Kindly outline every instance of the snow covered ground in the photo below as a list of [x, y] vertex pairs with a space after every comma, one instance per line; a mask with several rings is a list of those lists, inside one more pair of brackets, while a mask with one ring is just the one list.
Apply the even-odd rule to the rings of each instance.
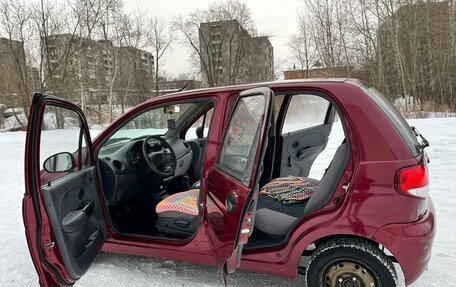
[[[409, 122], [416, 127], [429, 141], [431, 145], [427, 150], [431, 160], [431, 195], [437, 211], [438, 229], [429, 270], [412, 287], [435, 286], [454, 286], [456, 279], [456, 250], [456, 198], [452, 184], [456, 179], [456, 118], [412, 119]], [[0, 275], [0, 286], [37, 286], [37, 277], [27, 249], [22, 220], [21, 205], [24, 190], [23, 169], [23, 161], [25, 132], [0, 133]], [[99, 256], [86, 275], [79, 282], [77, 286], [220, 286], [220, 278], [215, 268], [140, 257], [112, 254], [104, 254]], [[229, 277], [229, 286], [304, 286], [302, 275], [294, 282], [271, 276], [240, 271]], [[328, 151], [336, 148], [341, 142], [337, 139], [329, 142]], [[322, 162], [330, 162], [329, 155], [322, 154]], [[334, 136], [341, 133], [337, 126], [333, 130]]]

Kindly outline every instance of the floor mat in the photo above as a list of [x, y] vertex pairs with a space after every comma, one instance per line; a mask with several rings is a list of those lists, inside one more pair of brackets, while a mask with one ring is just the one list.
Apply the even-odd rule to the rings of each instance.
[[155, 213], [155, 206], [151, 204], [150, 205], [144, 204], [140, 204], [132, 202], [127, 202], [118, 204], [114, 207], [111, 208], [110, 212], [117, 230], [122, 233], [129, 233], [145, 235], [154, 235], [157, 233], [156, 224], [157, 217]]

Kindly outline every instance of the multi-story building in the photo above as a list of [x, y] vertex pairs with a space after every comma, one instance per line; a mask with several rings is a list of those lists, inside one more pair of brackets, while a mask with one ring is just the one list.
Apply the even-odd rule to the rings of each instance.
[[252, 74], [252, 79], [256, 82], [270, 81], [274, 79], [274, 67], [273, 52], [273, 48], [267, 36], [261, 36], [259, 37], [252, 37], [252, 51], [251, 66], [250, 71]]
[[0, 38], [0, 104], [11, 107], [16, 107], [20, 104], [20, 96], [26, 92], [24, 79], [27, 80], [27, 70], [23, 42], [12, 40], [5, 38]]
[[119, 65], [119, 75], [122, 75], [116, 79], [116, 88], [123, 99], [129, 94], [135, 94], [140, 97], [139, 101], [143, 101], [146, 100], [152, 96], [154, 81], [154, 59], [152, 54], [146, 51], [129, 46], [122, 46], [124, 47], [119, 47], [117, 56]]
[[273, 80], [274, 76], [273, 57], [273, 49], [268, 37], [253, 37], [245, 30], [236, 19], [230, 20], [202, 23], [200, 24], [199, 33], [199, 42], [201, 69], [202, 87], [212, 86], [216, 86], [254, 82]]
[[144, 100], [152, 89], [154, 76], [154, 60], [151, 53], [134, 47], [125, 46], [117, 47], [111, 41], [105, 40], [98, 41], [69, 34], [58, 34], [42, 39], [42, 49], [46, 59], [44, 73], [46, 88], [51, 92], [78, 102], [82, 105], [91, 104], [104, 104], [108, 102], [109, 95], [113, 95], [116, 103], [126, 104], [125, 100], [131, 95], [140, 95], [141, 99], [136, 101]]

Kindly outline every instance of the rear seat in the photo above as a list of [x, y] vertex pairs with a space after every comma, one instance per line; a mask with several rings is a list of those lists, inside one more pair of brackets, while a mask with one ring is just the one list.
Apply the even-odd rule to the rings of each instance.
[[[277, 200], [266, 195], [259, 195], [257, 206], [257, 210], [264, 209], [268, 209], [272, 210], [289, 215], [293, 217], [299, 217], [302, 213], [308, 201], [309, 200], [299, 203], [289, 204], [285, 204]], [[303, 177], [305, 180], [318, 185], [320, 181], [312, 178]]]
[[346, 166], [349, 157], [348, 144], [344, 142], [338, 148], [333, 159], [321, 181], [309, 178], [304, 179], [318, 184], [314, 193], [309, 200], [301, 203], [285, 204], [274, 199], [266, 195], [259, 195], [258, 200], [255, 218], [255, 227], [261, 231], [273, 235], [284, 236], [296, 220], [301, 217], [311, 213], [321, 208], [327, 204], [332, 196], [335, 188]]

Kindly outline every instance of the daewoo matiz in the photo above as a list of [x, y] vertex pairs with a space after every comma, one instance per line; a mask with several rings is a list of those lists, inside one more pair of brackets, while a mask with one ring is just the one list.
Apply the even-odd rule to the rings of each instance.
[[[42, 286], [71, 285], [81, 278], [101, 251], [145, 256], [219, 266], [221, 274], [233, 273], [237, 268], [294, 279], [302, 273], [308, 286], [396, 286], [398, 282], [394, 261], [402, 268], [406, 286], [417, 280], [428, 266], [435, 229], [434, 207], [429, 196], [428, 158], [424, 150], [428, 143], [416, 129], [410, 127], [390, 103], [375, 89], [353, 79], [327, 79], [323, 80], [289, 81], [225, 87], [184, 92], [154, 98], [133, 108], [113, 123], [91, 141], [87, 122], [81, 109], [68, 101], [50, 95], [36, 94], [31, 107], [26, 141], [25, 174], [26, 190], [23, 202], [23, 215], [29, 250]], [[319, 176], [312, 174], [322, 153], [331, 161], [319, 163], [322, 171]], [[336, 148], [329, 150], [329, 140], [336, 141]]]

